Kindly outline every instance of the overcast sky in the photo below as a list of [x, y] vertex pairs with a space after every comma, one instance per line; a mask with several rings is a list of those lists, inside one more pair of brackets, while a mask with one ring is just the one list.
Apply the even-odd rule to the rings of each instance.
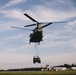
[[[0, 0], [0, 69], [18, 68], [41, 66], [45, 66], [46, 64], [53, 65], [66, 64], [64, 63], [71, 64], [73, 63], [76, 64], [76, 0]], [[67, 21], [67, 23], [54, 23], [51, 25], [43, 29], [43, 33], [44, 35], [43, 40], [40, 44], [38, 48], [38, 50], [41, 60], [42, 63], [40, 64], [33, 64], [33, 56], [35, 56], [35, 44], [30, 44], [29, 46], [29, 34], [32, 32], [25, 30], [20, 30], [11, 28], [10, 26], [16, 26], [24, 28], [25, 25], [33, 23], [32, 21], [27, 18], [27, 17], [22, 14], [26, 13], [28, 14], [35, 19], [40, 22], [52, 22], [63, 21]], [[31, 27], [28, 29], [32, 29], [35, 27]]]

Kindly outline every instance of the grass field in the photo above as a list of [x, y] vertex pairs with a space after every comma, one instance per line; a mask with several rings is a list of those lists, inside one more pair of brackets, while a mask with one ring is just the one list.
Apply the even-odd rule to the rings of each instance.
[[28, 72], [24, 71], [2, 71], [1, 70], [0, 75], [68, 75], [66, 74], [71, 75], [76, 75], [76, 71], [35, 71], [31, 72], [33, 71]]

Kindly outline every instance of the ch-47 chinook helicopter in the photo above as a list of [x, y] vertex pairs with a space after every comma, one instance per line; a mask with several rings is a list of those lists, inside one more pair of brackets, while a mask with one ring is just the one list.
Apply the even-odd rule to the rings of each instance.
[[[36, 23], [34, 24], [27, 25], [23, 27], [30, 27], [30, 26], [36, 26], [36, 28], [33, 29], [32, 31], [34, 32], [30, 34], [29, 45], [31, 42], [40, 44], [41, 41], [43, 41], [43, 30], [42, 30], [44, 27], [51, 25], [52, 23], [64, 23], [65, 21], [61, 21], [61, 22], [50, 22], [46, 24], [45, 23], [39, 22], [31, 17], [28, 14], [25, 13], [24, 15], [29, 18], [29, 19]], [[12, 28], [17, 28], [17, 29], [24, 29], [24, 28], [20, 28], [20, 27], [14, 27], [14, 26], [11, 26]], [[41, 24], [45, 24], [45, 25], [41, 26]], [[26, 29], [25, 30], [26, 30]], [[29, 30], [29, 29], [28, 29]]]

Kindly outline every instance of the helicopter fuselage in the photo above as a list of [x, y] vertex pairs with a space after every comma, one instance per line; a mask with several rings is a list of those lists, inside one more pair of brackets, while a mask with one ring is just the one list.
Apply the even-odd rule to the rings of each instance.
[[30, 38], [29, 42], [32, 43], [30, 42], [39, 43], [41, 42], [39, 41], [43, 41], [42, 37], [43, 39], [43, 33], [42, 29], [38, 23], [38, 27], [34, 29], [36, 30], [32, 31], [34, 32], [30, 34]]

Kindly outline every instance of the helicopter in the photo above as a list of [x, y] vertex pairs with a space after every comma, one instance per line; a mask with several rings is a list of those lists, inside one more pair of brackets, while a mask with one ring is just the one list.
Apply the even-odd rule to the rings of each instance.
[[[25, 12], [24, 15], [34, 22], [36, 23], [32, 24], [24, 26], [24, 27], [37, 26], [32, 30], [30, 31], [34, 31], [30, 34], [29, 38], [30, 36], [29, 43], [30, 45], [32, 41], [33, 44], [34, 43], [38, 43], [39, 45], [42, 40], [43, 42], [43, 30], [42, 29], [54, 23], [65, 23], [65, 21], [57, 22], [50, 22], [46, 24], [45, 23], [39, 22], [27, 14]], [[21, 29], [28, 30], [30, 29], [28, 29], [18, 27], [10, 26], [13, 28]], [[45, 24], [46, 25], [41, 26], [41, 24]]]

